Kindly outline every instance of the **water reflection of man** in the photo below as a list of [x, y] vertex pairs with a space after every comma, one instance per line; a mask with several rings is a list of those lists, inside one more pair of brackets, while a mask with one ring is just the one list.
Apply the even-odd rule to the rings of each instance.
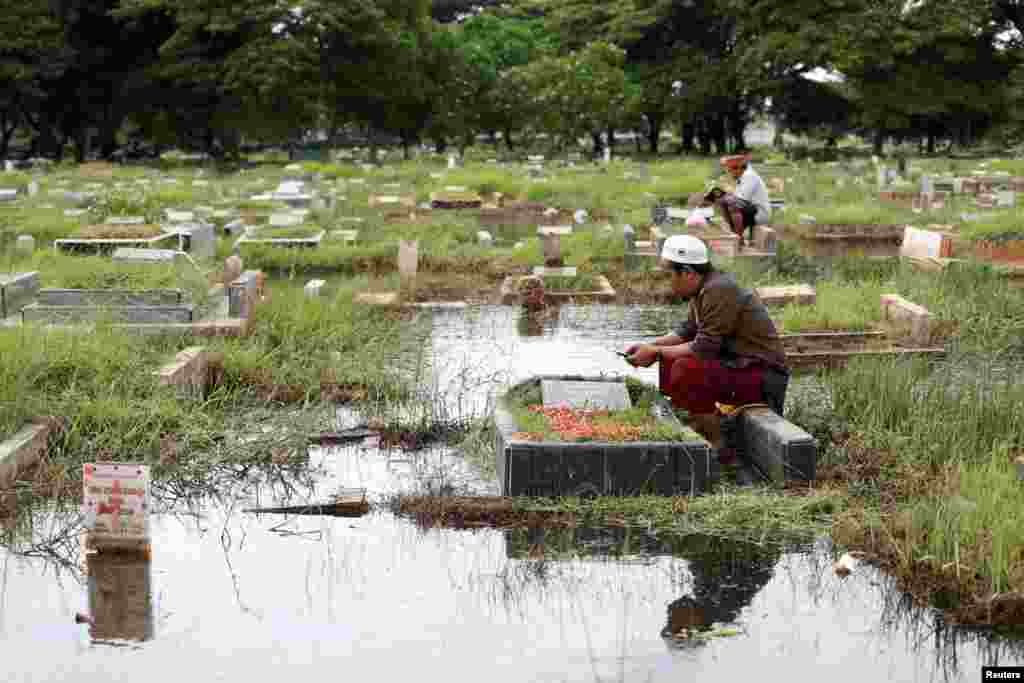
[[693, 580], [693, 595], [686, 595], [668, 604], [666, 624], [661, 633], [663, 638], [684, 639], [695, 632], [706, 631], [714, 624], [728, 624], [736, 622], [741, 612], [773, 577], [774, 569], [782, 553], [778, 547], [764, 547], [749, 543], [731, 542], [708, 536], [693, 536], [687, 538], [680, 552], [686, 557]]
[[144, 641], [152, 639], [154, 630], [153, 621], [151, 579], [151, 563], [149, 559], [140, 555], [121, 553], [92, 553], [87, 558], [89, 603], [91, 614], [90, 636], [96, 641], [123, 640]]

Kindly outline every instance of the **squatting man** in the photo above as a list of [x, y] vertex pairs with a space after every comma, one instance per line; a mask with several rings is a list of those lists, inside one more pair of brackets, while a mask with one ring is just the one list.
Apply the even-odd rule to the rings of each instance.
[[735, 456], [736, 443], [722, 443], [721, 423], [716, 404], [734, 406], [766, 404], [781, 417], [789, 378], [789, 371], [779, 335], [766, 307], [754, 291], [740, 286], [732, 274], [714, 269], [705, 242], [691, 235], [674, 235], [665, 240], [661, 254], [661, 267], [670, 274], [672, 293], [688, 301], [688, 318], [671, 333], [647, 343], [633, 343], [625, 349], [626, 359], [632, 366], [647, 367], [659, 362], [659, 390], [670, 398], [674, 407], [688, 411], [691, 426], [703, 435], [719, 453], [721, 461], [730, 462]]

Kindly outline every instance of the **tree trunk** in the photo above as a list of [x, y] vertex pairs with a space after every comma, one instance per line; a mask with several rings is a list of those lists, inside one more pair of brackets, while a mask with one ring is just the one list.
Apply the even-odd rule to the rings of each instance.
[[695, 128], [692, 123], [685, 122], [681, 124], [680, 131], [681, 143], [680, 148], [680, 152], [684, 154], [693, 152], [695, 148], [694, 144]]
[[927, 134], [926, 145], [926, 153], [930, 156], [935, 154], [935, 150], [936, 136], [933, 129], [929, 129]]
[[376, 165], [379, 163], [379, 142], [375, 128], [371, 126], [368, 129], [368, 137], [370, 149], [370, 154], [369, 163]]
[[873, 154], [878, 157], [882, 157], [885, 136], [883, 130], [880, 128], [874, 131], [873, 142]]
[[603, 151], [604, 144], [601, 138], [601, 134], [596, 131], [591, 131], [590, 134], [592, 139], [593, 145], [593, 154], [595, 158], [599, 157]]
[[737, 106], [734, 106], [733, 110], [728, 116], [728, 124], [734, 143], [734, 151], [739, 152], [746, 149], [745, 139], [746, 117], [739, 111]]
[[506, 128], [503, 132], [504, 141], [508, 150], [511, 151], [514, 149], [514, 144], [511, 133], [510, 129]]
[[614, 152], [615, 146], [615, 130], [613, 126], [609, 126], [606, 132], [607, 138], [607, 144]]
[[660, 135], [662, 128], [662, 117], [659, 115], [647, 113], [648, 124], [647, 139], [648, 137], [649, 152], [654, 155], [658, 155], [660, 140]]
[[491, 144], [497, 150], [499, 143], [497, 136], [497, 131], [491, 128], [488, 132]]

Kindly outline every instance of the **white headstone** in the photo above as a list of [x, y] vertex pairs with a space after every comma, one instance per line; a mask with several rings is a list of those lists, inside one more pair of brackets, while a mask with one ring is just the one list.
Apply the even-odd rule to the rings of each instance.
[[284, 227], [300, 225], [304, 220], [301, 216], [291, 213], [272, 213], [269, 219], [269, 225], [273, 227]]
[[304, 294], [306, 298], [316, 298], [320, 296], [322, 288], [326, 285], [326, 281], [319, 279], [315, 279], [308, 282], [304, 287]]
[[1002, 208], [1009, 208], [1015, 206], [1015, 192], [1011, 190], [1001, 190], [996, 193], [997, 205]]
[[35, 180], [33, 180], [28, 183], [27, 190], [28, 196], [32, 197], [36, 196], [39, 192], [40, 188], [39, 183]]
[[447, 165], [447, 169], [453, 169], [457, 168], [457, 159], [455, 155], [449, 155], [447, 159], [448, 164]]
[[588, 212], [584, 209], [578, 209], [574, 214], [574, 219], [577, 224], [582, 224], [586, 222], [588, 218]]
[[166, 210], [165, 213], [168, 221], [175, 223], [189, 222], [194, 220], [194, 213], [190, 211], [184, 211]]
[[941, 233], [926, 230], [906, 226], [899, 254], [904, 257], [940, 258], [942, 254], [942, 248], [944, 237]]
[[0, 201], [10, 201], [16, 199], [18, 193], [17, 189], [0, 189]]
[[611, 150], [610, 146], [606, 145], [603, 151], [603, 160], [605, 164], [610, 163], [611, 159]]
[[482, 246], [493, 246], [493, 238], [492, 234], [488, 231], [478, 231], [477, 235], [478, 243]]

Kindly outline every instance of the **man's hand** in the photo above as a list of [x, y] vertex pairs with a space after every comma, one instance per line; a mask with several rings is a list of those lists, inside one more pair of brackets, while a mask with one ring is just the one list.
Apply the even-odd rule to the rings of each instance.
[[627, 362], [636, 367], [648, 367], [655, 362], [659, 350], [656, 346], [649, 344], [635, 344], [627, 347], [626, 352], [628, 355]]

